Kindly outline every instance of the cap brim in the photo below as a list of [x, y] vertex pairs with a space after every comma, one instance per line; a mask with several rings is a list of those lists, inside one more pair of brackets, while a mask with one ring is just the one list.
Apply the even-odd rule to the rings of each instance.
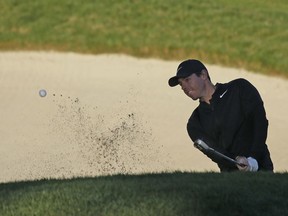
[[169, 86], [172, 87], [177, 86], [179, 83], [178, 79], [180, 78], [176, 76], [173, 77], [171, 77], [168, 82]]

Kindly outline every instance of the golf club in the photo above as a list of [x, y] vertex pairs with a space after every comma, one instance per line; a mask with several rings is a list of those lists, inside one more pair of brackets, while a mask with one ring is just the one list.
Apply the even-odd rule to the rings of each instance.
[[245, 167], [246, 165], [239, 162], [223, 154], [208, 146], [203, 140], [199, 139], [198, 139], [194, 142], [194, 146], [201, 151], [205, 150], [213, 153], [229, 161], [242, 167]]

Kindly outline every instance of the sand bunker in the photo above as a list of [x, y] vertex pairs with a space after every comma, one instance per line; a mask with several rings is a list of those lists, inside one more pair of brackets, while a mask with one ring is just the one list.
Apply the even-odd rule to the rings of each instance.
[[[48, 178], [68, 178], [76, 176], [90, 176], [120, 173], [135, 173], [172, 171], [176, 170], [187, 171], [218, 171], [217, 166], [209, 159], [194, 148], [186, 132], [186, 122], [192, 111], [198, 104], [185, 96], [179, 88], [170, 88], [167, 84], [168, 78], [173, 75], [179, 62], [148, 59], [139, 59], [123, 55], [83, 55], [71, 53], [39, 52], [1, 52], [0, 57], [0, 150], [0, 182], [31, 179]], [[246, 78], [256, 86], [261, 94], [264, 101], [270, 126], [267, 142], [275, 165], [275, 171], [287, 171], [287, 158], [288, 148], [286, 147], [288, 118], [286, 114], [288, 107], [287, 99], [288, 91], [288, 81], [251, 73], [238, 69], [224, 68], [212, 65], [207, 65], [213, 82], [224, 82], [241, 77]], [[39, 89], [46, 89], [47, 97], [39, 97]]]

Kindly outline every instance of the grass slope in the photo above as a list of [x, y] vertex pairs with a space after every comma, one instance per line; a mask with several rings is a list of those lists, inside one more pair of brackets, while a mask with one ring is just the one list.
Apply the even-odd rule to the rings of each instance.
[[168, 59], [184, 59], [192, 57], [201, 59], [208, 63], [213, 63], [244, 68], [268, 74], [278, 74], [288, 77], [288, 63], [287, 59], [288, 51], [288, 30], [287, 26], [288, 20], [288, 5], [286, 0], [243, 0], [239, 1], [223, 0], [216, 1], [212, 0], [203, 1], [199, 0], [184, 0], [180, 2], [173, 0], [107, 0], [103, 1], [91, 0], [82, 1], [74, 0], [27, 0], [23, 1], [15, 0], [0, 0], [0, 50], [22, 49], [35, 50], [56, 50], [92, 53], [125, 53], [138, 56], [157, 57]]
[[55, 215], [59, 216], [66, 215], [72, 216], [107, 215], [143, 216], [144, 215], [172, 216], [183, 215], [236, 215], [255, 216], [288, 215], [288, 188], [287, 173], [238, 173], [178, 173], [152, 174], [129, 176], [115, 176], [91, 178], [79, 178], [67, 180], [46, 180], [27, 182], [10, 183], [0, 184], [0, 215]]

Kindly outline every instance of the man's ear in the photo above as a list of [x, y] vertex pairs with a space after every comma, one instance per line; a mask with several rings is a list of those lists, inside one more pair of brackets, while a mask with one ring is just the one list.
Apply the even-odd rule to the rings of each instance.
[[208, 79], [208, 74], [207, 70], [203, 69], [201, 72], [201, 76], [204, 80]]

